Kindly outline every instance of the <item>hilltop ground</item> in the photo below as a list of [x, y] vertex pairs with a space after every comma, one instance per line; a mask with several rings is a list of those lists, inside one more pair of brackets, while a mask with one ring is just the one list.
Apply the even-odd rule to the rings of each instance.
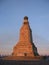
[[0, 59], [0, 65], [49, 65], [49, 58], [43, 58], [45, 59], [37, 60], [6, 60]]

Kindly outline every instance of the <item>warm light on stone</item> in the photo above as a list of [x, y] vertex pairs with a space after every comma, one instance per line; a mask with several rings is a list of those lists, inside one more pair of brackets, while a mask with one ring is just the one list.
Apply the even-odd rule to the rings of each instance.
[[34, 44], [33, 41], [32, 37], [32, 33], [31, 29], [29, 25], [28, 18], [26, 15], [24, 18], [23, 24], [20, 30], [20, 35], [19, 40], [15, 47], [14, 46], [12, 55], [15, 56], [37, 56], [37, 54], [38, 56], [37, 49]]

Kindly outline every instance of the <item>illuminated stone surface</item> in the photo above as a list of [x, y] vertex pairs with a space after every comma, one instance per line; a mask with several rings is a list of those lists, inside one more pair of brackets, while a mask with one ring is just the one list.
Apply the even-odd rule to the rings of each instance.
[[37, 50], [37, 49], [34, 44], [33, 41], [32, 37], [32, 33], [31, 29], [29, 25], [28, 18], [26, 15], [24, 18], [23, 24], [20, 30], [20, 37], [18, 43], [14, 46], [12, 55], [15, 56], [33, 56], [33, 57], [38, 55]]

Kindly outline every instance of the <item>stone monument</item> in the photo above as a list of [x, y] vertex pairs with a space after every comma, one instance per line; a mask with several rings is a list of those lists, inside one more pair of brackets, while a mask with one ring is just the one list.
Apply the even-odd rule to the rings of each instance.
[[20, 30], [20, 35], [18, 43], [14, 46], [12, 55], [15, 56], [30, 56], [35, 57], [33, 56], [38, 56], [37, 48], [35, 46], [33, 42], [32, 35], [32, 31], [29, 24], [28, 17], [26, 15], [23, 20], [23, 24]]

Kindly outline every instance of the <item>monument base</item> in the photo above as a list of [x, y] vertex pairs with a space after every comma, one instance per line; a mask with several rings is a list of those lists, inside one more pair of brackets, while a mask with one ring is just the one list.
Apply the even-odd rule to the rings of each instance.
[[26, 56], [9, 56], [7, 57], [1, 58], [4, 60], [26, 60], [24, 61], [29, 60], [40, 60], [44, 58], [41, 56], [33, 56], [35, 57], [29, 56], [24, 57]]

